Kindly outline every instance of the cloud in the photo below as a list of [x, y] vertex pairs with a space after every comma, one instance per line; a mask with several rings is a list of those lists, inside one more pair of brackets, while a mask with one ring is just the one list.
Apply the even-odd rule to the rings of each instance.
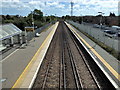
[[47, 5], [50, 6], [56, 6], [60, 3], [56, 2], [48, 2]]
[[80, 8], [80, 5], [79, 4], [75, 4], [74, 7], [74, 8], [78, 8], [76, 9]]
[[120, 2], [119, 0], [118, 7], [118, 13], [120, 16]]
[[19, 2], [19, 0], [2, 0], [2, 2]]
[[60, 4], [59, 3], [58, 8], [65, 8], [65, 5], [64, 4]]
[[[70, 13], [70, 9], [71, 7], [70, 2], [73, 1], [74, 5], [73, 8], [74, 8], [73, 12], [74, 10], [74, 15], [80, 15], [81, 12], [83, 15], [88, 14], [92, 14], [96, 15], [98, 11], [106, 12], [105, 13], [107, 16], [109, 13], [110, 12], [115, 12], [117, 15], [118, 11], [118, 2], [119, 0], [3, 0], [2, 5], [0, 3], [0, 8], [15, 8], [21, 10], [19, 9], [23, 9], [25, 10], [31, 8], [33, 10], [35, 8], [40, 9], [46, 13], [58, 13], [59, 15], [64, 14], [62, 15]], [[20, 7], [22, 8], [17, 8]]]

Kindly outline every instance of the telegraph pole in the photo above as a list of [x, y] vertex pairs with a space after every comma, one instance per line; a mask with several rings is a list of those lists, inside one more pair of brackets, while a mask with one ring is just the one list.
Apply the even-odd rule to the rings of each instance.
[[73, 4], [74, 4], [71, 0], [71, 16], [73, 16]]

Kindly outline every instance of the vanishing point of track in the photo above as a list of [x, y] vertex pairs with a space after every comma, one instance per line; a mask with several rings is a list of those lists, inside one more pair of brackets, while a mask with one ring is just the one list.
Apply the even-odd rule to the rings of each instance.
[[[82, 47], [75, 37], [62, 20], [60, 22], [57, 29], [55, 34], [50, 45], [47, 53], [45, 57], [38, 73], [37, 77], [33, 86], [33, 88], [43, 88], [41, 89], [50, 88], [61, 88], [65, 89], [68, 88], [85, 89], [89, 89], [91, 88], [96, 89], [100, 89], [106, 87], [112, 87], [110, 83], [105, 83], [108, 82], [105, 78], [105, 76], [101, 73], [102, 72], [98, 69], [100, 71], [95, 71], [97, 70], [93, 68], [98, 68], [93, 62], [93, 61], [91, 57], [82, 49], [80, 48]], [[101, 74], [96, 74], [96, 72], [99, 72]], [[92, 61], [90, 61], [91, 59]], [[104, 81], [103, 79], [104, 77]]]

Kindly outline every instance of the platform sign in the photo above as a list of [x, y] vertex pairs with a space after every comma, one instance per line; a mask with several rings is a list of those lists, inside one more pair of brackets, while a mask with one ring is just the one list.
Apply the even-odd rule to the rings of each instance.
[[[26, 46], [28, 42], [28, 34], [27, 36], [28, 32], [35, 32], [34, 27], [25, 27], [25, 34]], [[34, 40], [35, 42], [35, 37]]]
[[34, 27], [25, 27], [25, 30], [28, 31], [34, 31]]

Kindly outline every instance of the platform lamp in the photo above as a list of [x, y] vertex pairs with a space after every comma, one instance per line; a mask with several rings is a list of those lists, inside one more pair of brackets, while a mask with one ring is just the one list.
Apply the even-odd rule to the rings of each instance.
[[83, 24], [83, 16], [84, 15], [80, 14], [81, 18], [81, 24]]
[[102, 12], [98, 12], [99, 14], [100, 16], [101, 14], [100, 23], [101, 29], [102, 27], [102, 15], [106, 14]]
[[57, 20], [57, 14], [55, 14], [55, 23]]
[[[34, 34], [34, 42], [35, 40], [35, 32], [34, 28], [35, 30], [34, 25], [34, 16], [33, 18], [34, 11], [32, 11], [32, 7], [31, 9], [30, 7], [26, 5], [26, 6], [23, 7], [28, 7], [26, 8], [30, 9], [31, 13], [32, 17], [31, 16], [32, 22], [32, 26], [33, 30], [32, 30]], [[25, 33], [26, 41], [26, 46], [28, 41], [27, 40], [27, 32], [25, 28]], [[23, 2], [24, 4], [23, 5], [26, 3], [29, 3], [27, 2]]]
[[[102, 22], [103, 18], [102, 18], [105, 13], [101, 12], [97, 12], [99, 13], [100, 16], [101, 14], [100, 23], [100, 29], [102, 29], [102, 24], [103, 26]], [[104, 35], [103, 33], [104, 37], [103, 43], [105, 44], [105, 33]]]
[[47, 22], [47, 14], [45, 14], [45, 22]]

